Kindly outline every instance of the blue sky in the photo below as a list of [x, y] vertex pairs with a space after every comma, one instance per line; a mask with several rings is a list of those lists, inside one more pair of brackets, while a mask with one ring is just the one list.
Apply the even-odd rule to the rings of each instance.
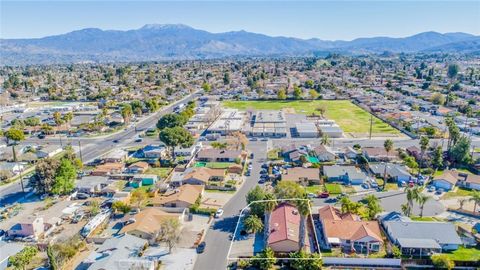
[[321, 0], [299, 1], [288, 0], [280, 1], [235, 1], [231, 0], [217, 1], [124, 1], [109, 0], [100, 2], [91, 0], [77, 1], [68, 0], [58, 1], [40, 1], [0, 0], [0, 38], [30, 38], [58, 34], [89, 27], [124, 30], [135, 29], [149, 23], [181, 23], [212, 32], [220, 32], [243, 30], [277, 36], [286, 36], [304, 38], [318, 38], [332, 40], [340, 39], [349, 40], [360, 37], [383, 36], [402, 37], [425, 31], [450, 32], [464, 32], [480, 35], [480, 1], [398, 1], [389, 0], [379, 1], [325, 1]]

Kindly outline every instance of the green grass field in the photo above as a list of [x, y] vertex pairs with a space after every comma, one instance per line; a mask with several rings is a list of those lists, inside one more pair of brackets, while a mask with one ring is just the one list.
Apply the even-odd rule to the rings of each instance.
[[153, 174], [157, 175], [161, 178], [163, 179], [164, 178], [171, 172], [172, 168], [150, 168], [144, 173], [147, 174]]
[[467, 248], [460, 246], [458, 250], [452, 252], [447, 254], [450, 258], [450, 259], [458, 261], [479, 261], [480, 259], [480, 249], [476, 248]]
[[[243, 110], [249, 109], [266, 110], [278, 110], [286, 108], [294, 109], [296, 113], [308, 115], [314, 113], [320, 114], [315, 109], [321, 106], [326, 107], [325, 117], [336, 121], [339, 126], [346, 132], [357, 133], [369, 133], [371, 114], [347, 100], [316, 100], [312, 101], [224, 101], [223, 104], [225, 107]], [[394, 134], [398, 134], [401, 132], [374, 116], [373, 121], [372, 133]]]
[[325, 183], [325, 187], [327, 191], [331, 194], [339, 194], [343, 192], [342, 186], [340, 184], [332, 183]]

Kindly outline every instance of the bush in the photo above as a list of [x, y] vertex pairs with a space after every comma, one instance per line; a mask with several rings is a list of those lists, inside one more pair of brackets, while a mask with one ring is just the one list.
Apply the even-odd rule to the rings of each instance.
[[454, 262], [446, 255], [442, 254], [436, 254], [432, 256], [431, 257], [432, 262], [436, 269], [437, 268], [447, 269], [449, 270], [454, 268], [455, 266]]
[[208, 215], [209, 216], [216, 213], [217, 210], [216, 209], [206, 208], [190, 208], [190, 212], [194, 214], [204, 215]]
[[392, 254], [394, 258], [399, 258], [401, 257], [401, 253], [400, 249], [396, 246], [392, 246]]

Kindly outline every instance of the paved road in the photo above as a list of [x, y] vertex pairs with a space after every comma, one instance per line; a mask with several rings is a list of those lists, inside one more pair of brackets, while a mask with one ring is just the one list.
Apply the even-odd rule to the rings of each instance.
[[[401, 205], [407, 203], [406, 194], [402, 189], [397, 191], [379, 192], [368, 193], [374, 195], [380, 199], [380, 203], [384, 211], [394, 211], [401, 212]], [[435, 216], [444, 212], [445, 208], [441, 203], [433, 199], [431, 199], [425, 204], [423, 214], [425, 216]], [[330, 204], [333, 204], [325, 202], [325, 199], [313, 199], [313, 205], [318, 207]], [[367, 194], [363, 195], [358, 195], [350, 196], [350, 199], [357, 202], [363, 199]], [[420, 207], [415, 203], [412, 211], [413, 215], [420, 215]]]
[[[134, 127], [129, 127], [123, 131], [99, 138], [79, 138], [71, 137], [62, 139], [62, 145], [69, 143], [76, 147], [80, 140], [82, 147], [82, 159], [84, 163], [88, 162], [97, 158], [116, 148], [129, 147], [135, 146], [134, 140], [137, 136], [138, 132], [136, 132]], [[195, 98], [195, 92], [174, 103], [154, 114], [150, 115], [136, 123], [135, 122], [136, 129], [144, 130], [155, 126], [159, 118], [163, 115], [172, 112], [174, 107], [178, 104], [187, 102]], [[25, 196], [30, 190], [27, 189], [25, 193], [22, 192], [20, 182], [16, 180], [16, 182], [2, 186], [0, 186], [0, 206], [13, 203]], [[26, 142], [36, 143], [40, 145], [48, 143], [49, 144], [60, 145], [60, 139], [58, 138], [39, 139], [34, 137], [26, 140]], [[113, 140], [118, 140], [120, 143], [114, 143]]]
[[227, 258], [230, 245], [229, 235], [234, 232], [240, 210], [246, 206], [246, 195], [250, 189], [256, 186], [260, 176], [261, 164], [266, 161], [266, 142], [256, 141], [258, 142], [249, 142], [247, 149], [254, 153], [254, 158], [252, 164], [252, 172], [250, 177], [248, 177], [243, 185], [227, 203], [224, 207], [224, 213], [223, 218], [218, 219], [212, 224], [205, 237], [206, 247], [205, 252], [199, 255], [195, 264], [194, 269], [199, 270], [223, 270], [227, 268]]

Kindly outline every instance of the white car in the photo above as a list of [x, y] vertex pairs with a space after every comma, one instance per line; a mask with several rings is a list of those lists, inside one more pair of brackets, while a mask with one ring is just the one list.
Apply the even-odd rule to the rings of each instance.
[[221, 208], [217, 210], [215, 214], [215, 218], [220, 218], [223, 214], [224, 213], [223, 208], [222, 210]]

